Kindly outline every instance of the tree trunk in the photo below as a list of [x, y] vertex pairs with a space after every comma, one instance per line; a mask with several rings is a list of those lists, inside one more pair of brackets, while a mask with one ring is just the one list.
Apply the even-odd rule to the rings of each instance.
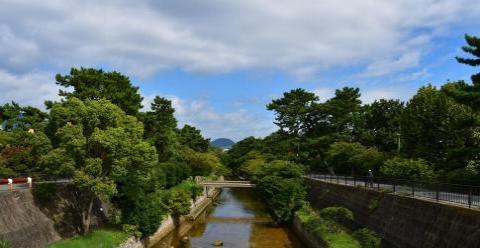
[[94, 197], [91, 197], [88, 203], [88, 204], [87, 208], [82, 211], [82, 226], [83, 234], [85, 234], [89, 232], [91, 220], [92, 208], [93, 210]]

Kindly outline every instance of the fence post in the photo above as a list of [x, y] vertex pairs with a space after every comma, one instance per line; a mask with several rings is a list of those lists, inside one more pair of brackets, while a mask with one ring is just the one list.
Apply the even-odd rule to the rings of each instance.
[[471, 208], [472, 200], [472, 188], [470, 185], [469, 189], [468, 200], [468, 204], [469, 208]]
[[396, 184], [394, 179], [393, 181], [393, 193], [397, 192], [396, 191]]
[[441, 184], [437, 183], [436, 184], [436, 200], [438, 203], [439, 199], [439, 185]]
[[353, 176], [354, 186], [356, 186], [356, 178], [357, 177]]
[[337, 181], [336, 179], [338, 185], [339, 183], [339, 176], [337, 175], [336, 177]]
[[345, 185], [347, 185], [347, 176], [344, 176]]

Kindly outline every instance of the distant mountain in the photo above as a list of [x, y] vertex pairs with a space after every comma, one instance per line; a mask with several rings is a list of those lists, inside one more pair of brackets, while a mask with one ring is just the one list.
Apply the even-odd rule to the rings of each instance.
[[232, 146], [236, 143], [231, 140], [227, 138], [219, 138], [210, 142], [210, 146], [222, 148], [227, 148], [227, 149], [232, 147]]

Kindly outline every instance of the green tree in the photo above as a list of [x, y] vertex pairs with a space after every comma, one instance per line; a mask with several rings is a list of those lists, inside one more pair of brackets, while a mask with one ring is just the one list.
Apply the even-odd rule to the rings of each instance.
[[52, 104], [49, 122], [47, 128], [52, 136], [54, 148], [42, 158], [42, 163], [45, 169], [53, 173], [59, 169], [64, 176], [72, 176], [74, 184], [77, 188], [77, 202], [76, 206], [81, 214], [82, 230], [85, 234], [89, 230], [93, 204], [96, 198], [107, 200], [116, 194], [118, 198], [134, 200], [147, 192], [153, 192], [155, 187], [153, 170], [157, 162], [157, 155], [154, 147], [143, 141], [143, 125], [134, 117], [126, 115], [120, 108], [106, 100], [88, 100], [82, 101], [74, 97], [70, 97], [64, 102]]
[[[457, 61], [460, 63], [466, 64], [474, 67], [479, 66], [480, 66], [480, 38], [475, 36], [471, 36], [467, 34], [465, 36], [466, 43], [467, 41], [468, 46], [466, 46], [462, 47], [462, 50], [467, 53], [474, 56], [476, 58], [466, 58], [456, 57]], [[474, 85], [480, 86], [480, 73], [476, 73], [478, 74], [474, 74], [471, 78]]]
[[389, 100], [381, 99], [379, 100], [375, 100], [372, 104], [365, 106], [365, 122], [364, 129], [361, 135], [362, 136], [361, 141], [366, 145], [376, 146], [380, 151], [391, 151], [397, 149], [399, 140], [398, 140], [401, 130], [401, 117], [404, 107], [403, 101], [395, 100]]
[[245, 161], [246, 160], [245, 156], [250, 152], [255, 150], [260, 151], [262, 147], [262, 143], [261, 139], [258, 139], [252, 136], [250, 136], [234, 144], [230, 150], [228, 150], [227, 155], [224, 159], [224, 163], [233, 170], [238, 170]]
[[[472, 84], [468, 84], [464, 81], [450, 82], [443, 86], [442, 89], [445, 93], [454, 98], [459, 102], [466, 105], [470, 106], [473, 110], [480, 111], [480, 73], [477, 73], [471, 76]], [[472, 58], [468, 58], [456, 57], [458, 62], [464, 64], [474, 67], [480, 66], [480, 38], [466, 34], [465, 39], [468, 45], [461, 47], [463, 51], [474, 57]]]
[[298, 88], [285, 93], [284, 93], [282, 98], [276, 99], [267, 105], [267, 109], [275, 112], [275, 124], [282, 130], [295, 135], [307, 132], [313, 125], [311, 113], [312, 113], [312, 109], [319, 99], [314, 93], [308, 92], [303, 89]]
[[218, 157], [213, 153], [202, 153], [194, 152], [190, 157], [188, 162], [190, 166], [191, 170], [192, 176], [207, 176], [217, 171], [222, 171], [223, 166]]
[[6, 132], [0, 131], [5, 135], [3, 135], [5, 144], [0, 144], [0, 176], [7, 177], [24, 175], [27, 174], [31, 176], [39, 177], [39, 167], [38, 162], [41, 156], [46, 153], [51, 149], [50, 141], [46, 135], [39, 131], [32, 133], [18, 129], [16, 129], [11, 132]]
[[304, 170], [302, 166], [291, 162], [286, 161], [276, 160], [258, 167], [255, 171], [252, 177], [252, 181], [255, 183], [277, 218], [281, 221], [288, 221], [292, 218], [293, 214], [296, 210], [300, 209], [304, 201], [306, 194], [303, 180]]
[[422, 179], [429, 180], [434, 177], [434, 173], [433, 169], [429, 166], [425, 160], [419, 159], [408, 159], [397, 157], [391, 159], [386, 161], [382, 167], [380, 168], [380, 172], [384, 175], [391, 177], [399, 178], [412, 179]]
[[469, 128], [474, 121], [471, 109], [464, 105], [456, 103], [455, 101], [431, 85], [420, 88], [417, 93], [408, 103], [403, 113], [401, 122], [402, 130], [401, 138], [404, 145], [402, 149], [410, 156], [423, 158], [435, 165], [437, 169], [444, 169], [447, 164], [447, 160], [451, 151], [465, 146], [471, 134]]
[[63, 76], [59, 74], [56, 75], [56, 84], [69, 88], [69, 87], [73, 88], [73, 92], [61, 90], [58, 95], [68, 97], [75, 97], [82, 100], [93, 100], [106, 99], [118, 106], [127, 114], [135, 116], [142, 107], [141, 103], [143, 99], [138, 92], [139, 87], [132, 86], [129, 78], [116, 71], [110, 72], [105, 72], [101, 69], [87, 68], [72, 68], [69, 74]]
[[377, 170], [382, 163], [384, 159], [384, 155], [380, 152], [374, 148], [370, 147], [370, 148], [365, 147], [358, 143], [341, 142], [337, 142], [332, 144], [329, 149], [326, 153], [326, 160], [329, 165], [335, 169], [335, 171], [342, 173], [347, 173], [365, 175], [368, 169]]
[[201, 135], [201, 131], [194, 127], [189, 125], [184, 125], [184, 127], [178, 130], [179, 138], [180, 143], [185, 146], [190, 148], [198, 152], [207, 152], [209, 147], [210, 139], [206, 139]]
[[145, 128], [144, 136], [154, 144], [157, 150], [159, 157], [159, 161], [167, 161], [172, 158], [178, 145], [178, 143], [175, 130], [176, 130], [177, 122], [174, 116], [174, 109], [170, 100], [157, 96], [156, 96], [151, 106], [151, 111], [141, 114]]
[[18, 128], [25, 130], [31, 128], [37, 129], [41, 128], [41, 124], [46, 120], [47, 114], [43, 112], [36, 108], [30, 106], [22, 107], [17, 103], [13, 102], [11, 104], [7, 103], [0, 107], [0, 128], [3, 124], [3, 128], [6, 130], [12, 130]]
[[329, 121], [336, 132], [346, 137], [347, 139], [352, 140], [353, 136], [352, 130], [354, 130], [358, 116], [361, 112], [361, 108], [360, 93], [358, 88], [345, 87], [340, 90], [337, 89], [334, 97], [329, 100], [325, 103], [326, 107], [329, 114]]

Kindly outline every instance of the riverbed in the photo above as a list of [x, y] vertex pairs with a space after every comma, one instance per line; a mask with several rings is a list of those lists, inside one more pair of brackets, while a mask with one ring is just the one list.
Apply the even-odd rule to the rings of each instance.
[[213, 247], [213, 242], [220, 239], [223, 243], [223, 247], [234, 248], [287, 248], [302, 247], [300, 243], [291, 230], [283, 226], [279, 226], [275, 225], [264, 204], [254, 192], [250, 189], [234, 188], [236, 189], [223, 189], [215, 204], [208, 209], [202, 216], [192, 223], [187, 223], [153, 246], [154, 248], [177, 247], [188, 248]]

